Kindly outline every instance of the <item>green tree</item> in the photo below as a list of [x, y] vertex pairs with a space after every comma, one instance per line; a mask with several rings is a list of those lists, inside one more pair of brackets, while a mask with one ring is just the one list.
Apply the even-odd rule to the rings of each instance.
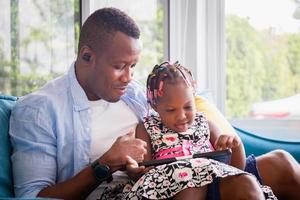
[[288, 42], [287, 40], [288, 45], [287, 60], [289, 68], [291, 73], [290, 82], [292, 83], [291, 94], [293, 94], [300, 93], [300, 35], [298, 32], [297, 34], [293, 34], [288, 37]]
[[162, 5], [162, 0], [158, 2], [158, 6], [156, 12], [156, 19], [151, 21], [137, 21], [138, 24], [141, 30], [141, 39], [143, 42], [143, 50], [141, 54], [138, 66], [135, 71], [135, 75], [141, 83], [146, 84], [146, 80], [147, 76], [155, 64], [159, 63], [163, 61], [163, 50], [164, 28], [163, 24], [164, 18], [164, 13]]
[[250, 110], [253, 103], [261, 101], [267, 101], [287, 97], [299, 93], [300, 89], [300, 34], [281, 34], [277, 33], [271, 28], [265, 30], [259, 31], [252, 27], [246, 18], [242, 18], [232, 15], [228, 15], [226, 22], [226, 31], [227, 57], [226, 62], [227, 92], [226, 90], [227, 98], [226, 105], [228, 117], [243, 117], [248, 116]]
[[[22, 33], [23, 38], [20, 41], [20, 33], [19, 24], [24, 22], [19, 17], [20, 12], [29, 12], [25, 10], [19, 10], [19, 0], [11, 0], [11, 62], [9, 75], [11, 82], [11, 90], [10, 94], [18, 96], [26, 94], [35, 90], [44, 84], [50, 79], [59, 75], [59, 74], [52, 69], [62, 58], [55, 50], [57, 44], [65, 49], [67, 54], [69, 49], [74, 49], [74, 54], [66, 57], [74, 56], [77, 46], [79, 35], [80, 19], [79, 8], [80, 1], [76, 0], [65, 0], [47, 1], [47, 2], [35, 0], [29, 2], [34, 6], [34, 10], [38, 15], [39, 24], [26, 27], [26, 35]], [[44, 58], [49, 58], [50, 62], [50, 66], [44, 64], [43, 59], [37, 54], [41, 50], [45, 52]], [[58, 44], [54, 42], [58, 35], [62, 34], [66, 35], [66, 39]], [[20, 74], [20, 63], [22, 67], [27, 66], [29, 67], [30, 71], [25, 74]], [[69, 36], [72, 40], [72, 35], [68, 35], [72, 23], [75, 37], [74, 41], [70, 40]], [[20, 52], [31, 52], [30, 56], [26, 54], [20, 58]], [[39, 71], [42, 68], [44, 72]], [[35, 54], [33, 49], [35, 49]]]
[[9, 91], [10, 90], [9, 73], [11, 63], [5, 58], [4, 49], [4, 43], [2, 38], [0, 36], [0, 94], [2, 93], [7, 94]]
[[261, 45], [259, 42], [260, 38], [256, 31], [249, 23], [247, 19], [242, 19], [233, 15], [228, 15], [226, 22], [226, 33], [227, 35], [226, 40], [227, 48], [226, 55], [227, 53], [226, 66], [226, 80], [227, 88], [226, 93], [227, 97], [226, 106], [226, 114], [230, 117], [235, 117], [244, 116], [248, 114], [252, 102], [258, 100], [261, 93], [261, 87], [265, 78], [265, 74], [262, 65], [261, 57], [262, 57], [261, 51], [258, 50]]
[[286, 35], [278, 35], [273, 33], [272, 29], [260, 32], [261, 38], [260, 43], [264, 46], [261, 50], [263, 55], [262, 59], [263, 63], [263, 68], [267, 76], [264, 80], [264, 83], [262, 87], [263, 92], [261, 98], [260, 96], [260, 101], [265, 101], [277, 99], [285, 97], [291, 95], [290, 90], [291, 82], [287, 81], [291, 75], [288, 66], [286, 57], [287, 53], [287, 39]]
[[19, 67], [20, 60], [19, 51], [19, 43], [20, 45], [19, 38], [19, 4], [18, 0], [12, 0], [10, 1], [11, 11], [11, 60], [11, 64], [10, 77], [9, 75], [11, 82], [11, 94], [14, 95], [18, 95], [20, 94], [17, 89], [18, 85]]

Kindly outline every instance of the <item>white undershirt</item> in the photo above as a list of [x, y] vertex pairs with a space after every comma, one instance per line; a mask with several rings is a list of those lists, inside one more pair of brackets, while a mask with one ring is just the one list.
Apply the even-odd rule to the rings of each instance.
[[[103, 155], [112, 145], [119, 136], [127, 134], [130, 131], [135, 129], [138, 122], [138, 118], [130, 108], [121, 100], [117, 102], [112, 103], [102, 100], [96, 101], [89, 101], [91, 109], [91, 146], [90, 153], [89, 157], [91, 162], [97, 159]], [[128, 178], [126, 174], [118, 171], [113, 174], [114, 181], [121, 181]], [[107, 184], [103, 183], [100, 186], [103, 188]]]

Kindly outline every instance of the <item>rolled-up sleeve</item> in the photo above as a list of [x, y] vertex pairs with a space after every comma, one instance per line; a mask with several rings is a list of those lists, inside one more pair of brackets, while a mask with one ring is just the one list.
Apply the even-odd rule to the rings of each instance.
[[40, 107], [22, 106], [22, 103], [21, 106], [16, 105], [12, 112], [10, 122], [10, 137], [13, 150], [11, 158], [12, 164], [14, 183], [15, 195], [18, 197], [36, 197], [39, 192], [44, 188], [55, 184], [57, 174], [56, 151], [56, 138], [50, 121], [51, 116], [47, 113], [47, 109], [42, 106]]

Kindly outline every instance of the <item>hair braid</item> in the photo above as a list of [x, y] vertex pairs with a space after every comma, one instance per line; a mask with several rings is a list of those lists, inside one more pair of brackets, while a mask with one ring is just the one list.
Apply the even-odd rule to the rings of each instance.
[[167, 80], [169, 84], [170, 83], [176, 84], [179, 80], [184, 80], [187, 85], [191, 87], [195, 90], [195, 83], [192, 76], [191, 71], [179, 64], [179, 62], [178, 61], [173, 64], [171, 64], [168, 62], [164, 62], [159, 65], [155, 65], [152, 71], [149, 75], [147, 79], [147, 99], [149, 104], [150, 102], [150, 105], [156, 105], [159, 97], [163, 95], [162, 87], [163, 89], [163, 85]]

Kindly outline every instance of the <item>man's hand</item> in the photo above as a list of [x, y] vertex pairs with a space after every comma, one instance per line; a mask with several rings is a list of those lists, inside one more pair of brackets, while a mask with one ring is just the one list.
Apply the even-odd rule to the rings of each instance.
[[138, 161], [138, 162], [143, 160], [146, 153], [146, 148], [147, 144], [143, 140], [135, 138], [135, 132], [131, 132], [127, 134], [119, 137], [117, 139], [109, 150], [99, 159], [101, 163], [105, 164], [109, 166], [111, 170], [111, 172], [113, 172], [123, 167], [127, 162], [127, 156], [130, 156], [133, 160]]
[[218, 150], [223, 150], [229, 148], [235, 148], [241, 145], [241, 141], [239, 137], [234, 135], [230, 135], [222, 134], [216, 139], [216, 141], [214, 145], [217, 151]]
[[140, 178], [142, 174], [147, 172], [150, 168], [146, 168], [143, 166], [138, 166], [137, 160], [136, 162], [133, 158], [129, 157], [131, 156], [126, 156], [126, 169], [127, 173], [130, 178], [131, 179], [135, 181], [136, 181]]

